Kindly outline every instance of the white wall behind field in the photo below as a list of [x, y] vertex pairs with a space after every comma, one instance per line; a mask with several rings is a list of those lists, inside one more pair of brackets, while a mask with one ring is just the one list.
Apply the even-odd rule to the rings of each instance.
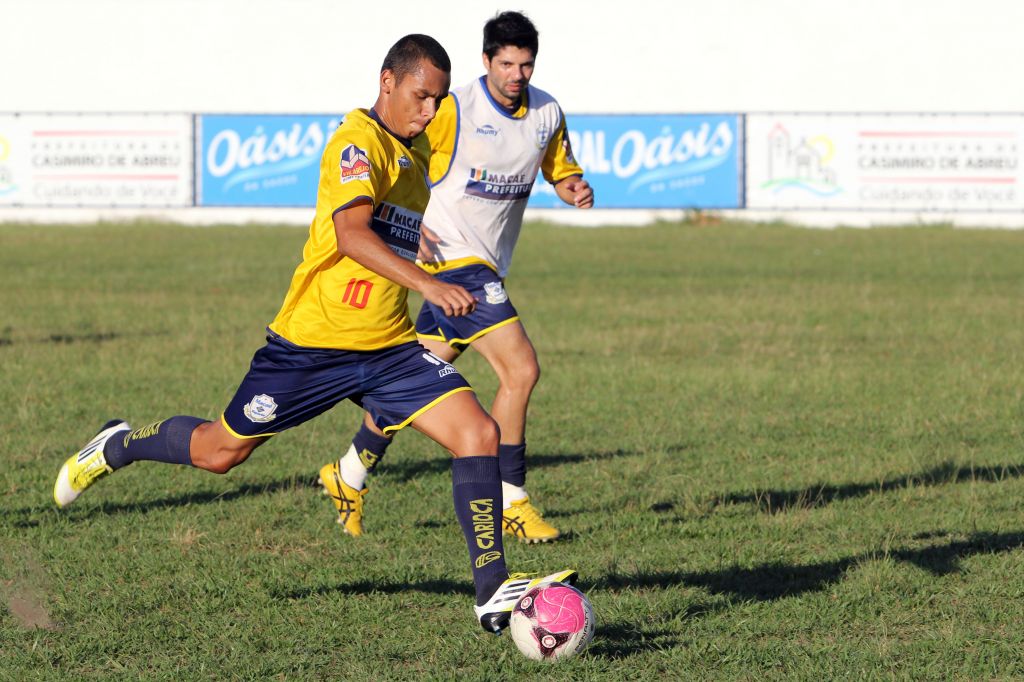
[[1024, 63], [1024, 3], [1019, 0], [716, 0], [553, 2], [549, 0], [521, 0], [511, 5], [463, 0], [435, 3], [400, 0], [368, 4], [335, 0], [0, 0], [0, 111], [342, 112], [372, 103], [380, 61], [393, 40], [408, 32], [423, 32], [437, 37], [452, 55], [455, 84], [480, 74], [481, 24], [500, 9], [521, 9], [531, 16], [542, 33], [535, 84], [553, 92], [570, 113], [801, 111], [1024, 111], [1024, 91], [1015, 78], [1015, 67]]

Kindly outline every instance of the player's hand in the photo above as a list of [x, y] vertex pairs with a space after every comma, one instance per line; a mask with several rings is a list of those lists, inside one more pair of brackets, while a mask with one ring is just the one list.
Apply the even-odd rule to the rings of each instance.
[[477, 301], [467, 290], [460, 286], [443, 282], [439, 280], [433, 280], [431, 284], [424, 288], [421, 292], [426, 300], [442, 309], [446, 316], [459, 316], [469, 314], [475, 309]]
[[441, 255], [439, 247], [442, 241], [442, 238], [421, 223], [420, 228], [421, 237], [417, 257], [418, 260], [424, 263], [436, 263], [443, 264], [444, 260]]
[[566, 188], [573, 194], [573, 204], [575, 208], [582, 209], [588, 209], [592, 207], [594, 202], [594, 194], [593, 190], [587, 181], [583, 179], [571, 181], [566, 184]]

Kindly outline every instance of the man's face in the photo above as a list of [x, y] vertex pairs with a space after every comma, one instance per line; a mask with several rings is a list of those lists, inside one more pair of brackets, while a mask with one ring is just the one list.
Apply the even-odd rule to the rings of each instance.
[[500, 48], [491, 59], [484, 53], [483, 60], [488, 88], [491, 94], [500, 104], [510, 107], [519, 102], [522, 93], [528, 85], [534, 71], [535, 57], [531, 50], [524, 48], [508, 45]]
[[389, 124], [395, 133], [404, 137], [411, 138], [421, 133], [436, 114], [440, 102], [447, 96], [450, 84], [450, 74], [436, 67], [427, 60], [421, 60], [417, 69], [405, 75], [400, 81], [396, 82], [393, 74], [389, 70], [381, 74], [387, 85], [388, 109], [390, 116]]

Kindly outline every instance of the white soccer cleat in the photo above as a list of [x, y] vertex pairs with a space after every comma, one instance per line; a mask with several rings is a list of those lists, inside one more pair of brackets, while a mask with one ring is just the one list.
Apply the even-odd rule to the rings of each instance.
[[57, 506], [62, 508], [72, 503], [83, 491], [97, 480], [113, 471], [111, 467], [107, 465], [103, 450], [106, 443], [110, 438], [119, 433], [130, 431], [131, 427], [122, 420], [113, 420], [106, 423], [91, 441], [76, 454], [66, 461], [59, 472], [53, 490], [53, 496]]
[[494, 594], [484, 605], [474, 606], [475, 614], [484, 630], [499, 635], [508, 625], [511, 613], [518, 600], [526, 591], [535, 586], [551, 582], [560, 582], [571, 585], [575, 583], [579, 574], [574, 570], [564, 570], [539, 578], [530, 578], [529, 574], [519, 573], [514, 573], [496, 589]]

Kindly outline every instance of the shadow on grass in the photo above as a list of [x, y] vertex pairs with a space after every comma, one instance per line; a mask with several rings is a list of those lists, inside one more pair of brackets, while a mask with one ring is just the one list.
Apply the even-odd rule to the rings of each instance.
[[[281, 480], [264, 483], [250, 483], [240, 485], [233, 489], [221, 492], [207, 491], [193, 492], [147, 501], [119, 503], [102, 501], [93, 505], [80, 503], [63, 512], [70, 521], [78, 521], [92, 518], [97, 514], [110, 515], [129, 512], [142, 513], [197, 504], [207, 504], [217, 502], [228, 502], [236, 499], [289, 490], [298, 490], [321, 487], [315, 478], [290, 477]], [[59, 512], [53, 505], [41, 507], [14, 509], [4, 513], [5, 522], [14, 527], [21, 528], [33, 528], [39, 525], [39, 515]]]
[[645, 652], [669, 649], [677, 645], [678, 641], [670, 630], [645, 627], [633, 622], [621, 621], [604, 624], [598, 621], [593, 642], [587, 650], [587, 656], [617, 660]]
[[6, 329], [6, 335], [0, 337], [0, 346], [11, 346], [17, 343], [36, 344], [59, 344], [63, 345], [77, 343], [101, 343], [126, 338], [142, 338], [162, 336], [170, 336], [168, 331], [146, 331], [129, 333], [113, 332], [52, 333], [46, 336], [29, 338], [18, 340], [12, 339], [9, 335], [10, 329]]
[[594, 586], [598, 589], [616, 590], [630, 588], [668, 588], [681, 585], [702, 588], [714, 594], [725, 595], [742, 600], [770, 601], [822, 590], [840, 581], [848, 570], [866, 561], [888, 558], [895, 561], [906, 562], [939, 576], [960, 572], [960, 560], [974, 556], [1012, 551], [1024, 547], [1024, 532], [1008, 533], [976, 533], [965, 539], [924, 548], [905, 548], [882, 552], [872, 552], [832, 561], [800, 565], [766, 564], [750, 568], [731, 567], [719, 571], [611, 574], [599, 578]]
[[[754, 504], [761, 513], [775, 514], [795, 509], [810, 509], [823, 507], [833, 502], [862, 497], [875, 493], [889, 492], [917, 487], [928, 487], [973, 481], [997, 482], [1024, 476], [1024, 465], [994, 465], [985, 467], [959, 466], [947, 462], [921, 472], [868, 483], [854, 483], [839, 485], [823, 484], [792, 490], [766, 490], [724, 494], [711, 498], [708, 502], [713, 506], [728, 504]], [[651, 510], [657, 512], [666, 512], [674, 508], [673, 502], [660, 502], [652, 505]]]
[[271, 591], [272, 596], [283, 599], [296, 600], [335, 594], [366, 595], [377, 594], [406, 594], [410, 592], [419, 592], [444, 595], [463, 595], [471, 598], [475, 596], [475, 590], [469, 581], [454, 581], [441, 579], [410, 582], [389, 582], [362, 580], [337, 584], [308, 587], [285, 591]]

